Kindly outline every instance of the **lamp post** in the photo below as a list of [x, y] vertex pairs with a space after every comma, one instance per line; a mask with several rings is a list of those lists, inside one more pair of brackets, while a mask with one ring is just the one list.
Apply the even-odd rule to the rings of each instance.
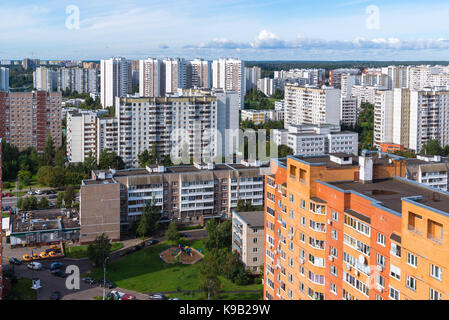
[[103, 247], [103, 267], [104, 271], [103, 288], [103, 300], [107, 299], [106, 298], [106, 263], [109, 259], [109, 257], [104, 258], [104, 245]]

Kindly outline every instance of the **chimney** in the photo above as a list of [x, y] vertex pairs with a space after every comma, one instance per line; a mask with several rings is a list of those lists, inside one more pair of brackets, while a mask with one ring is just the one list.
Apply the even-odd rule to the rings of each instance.
[[373, 180], [373, 160], [366, 149], [362, 151], [362, 156], [359, 157], [360, 175], [360, 181], [363, 183], [371, 183]]

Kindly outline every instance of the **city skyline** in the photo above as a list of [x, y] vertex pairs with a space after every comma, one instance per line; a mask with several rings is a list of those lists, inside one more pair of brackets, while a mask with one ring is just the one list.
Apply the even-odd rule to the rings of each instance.
[[53, 59], [104, 59], [113, 56], [125, 56], [132, 59], [150, 57], [181, 56], [188, 58], [200, 57], [208, 59], [230, 56], [247, 60], [449, 60], [449, 41], [445, 36], [448, 30], [439, 23], [449, 13], [449, 4], [437, 0], [430, 4], [423, 1], [379, 1], [373, 2], [362, 0], [339, 2], [323, 1], [313, 3], [284, 0], [278, 1], [217, 1], [210, 3], [201, 0], [190, 3], [184, 0], [162, 1], [128, 1], [124, 3], [114, 1], [76, 2], [47, 0], [43, 1], [29, 1], [25, 4], [4, 1], [0, 15], [0, 25], [4, 31], [0, 36], [3, 45], [0, 49], [0, 59], [18, 59], [24, 56]]

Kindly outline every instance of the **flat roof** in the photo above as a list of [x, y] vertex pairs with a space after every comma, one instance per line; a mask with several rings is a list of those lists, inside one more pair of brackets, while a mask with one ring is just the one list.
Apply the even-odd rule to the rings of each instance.
[[395, 177], [393, 178], [376, 181], [369, 183], [345, 181], [335, 182], [329, 182], [329, 184], [344, 190], [357, 192], [363, 195], [381, 202], [383, 206], [400, 213], [402, 212], [402, 198], [419, 196], [423, 199], [415, 199], [419, 203], [441, 211], [449, 213], [449, 194], [425, 186], [412, 181]]
[[250, 227], [264, 227], [264, 211], [243, 212], [241, 212], [233, 211], [240, 217], [247, 222]]
[[345, 157], [352, 157], [352, 164], [341, 164], [334, 162], [330, 160], [331, 156], [329, 155], [304, 156], [298, 155], [294, 156], [290, 156], [297, 160], [305, 162], [312, 165], [325, 165], [330, 168], [348, 167], [357, 166], [358, 166], [358, 156], [350, 155], [345, 153]]

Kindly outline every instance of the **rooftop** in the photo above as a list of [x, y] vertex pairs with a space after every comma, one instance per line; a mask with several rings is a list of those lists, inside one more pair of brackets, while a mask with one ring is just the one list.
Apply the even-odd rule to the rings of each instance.
[[11, 215], [11, 233], [23, 233], [43, 231], [60, 230], [78, 228], [80, 227], [79, 214], [77, 210], [73, 209], [52, 209], [48, 210], [40, 210], [24, 212], [20, 212], [17, 214]]
[[402, 198], [413, 197], [422, 197], [419, 199], [414, 199], [419, 203], [447, 213], [449, 214], [449, 193], [441, 192], [435, 189], [427, 187], [412, 181], [395, 177], [390, 179], [375, 181], [373, 183], [353, 182], [344, 181], [340, 182], [330, 182], [329, 184], [346, 191], [353, 191], [378, 201], [384, 206], [399, 213], [402, 213]]
[[234, 211], [244, 220], [245, 220], [250, 227], [264, 227], [264, 211], [243, 212], [238, 212]]

